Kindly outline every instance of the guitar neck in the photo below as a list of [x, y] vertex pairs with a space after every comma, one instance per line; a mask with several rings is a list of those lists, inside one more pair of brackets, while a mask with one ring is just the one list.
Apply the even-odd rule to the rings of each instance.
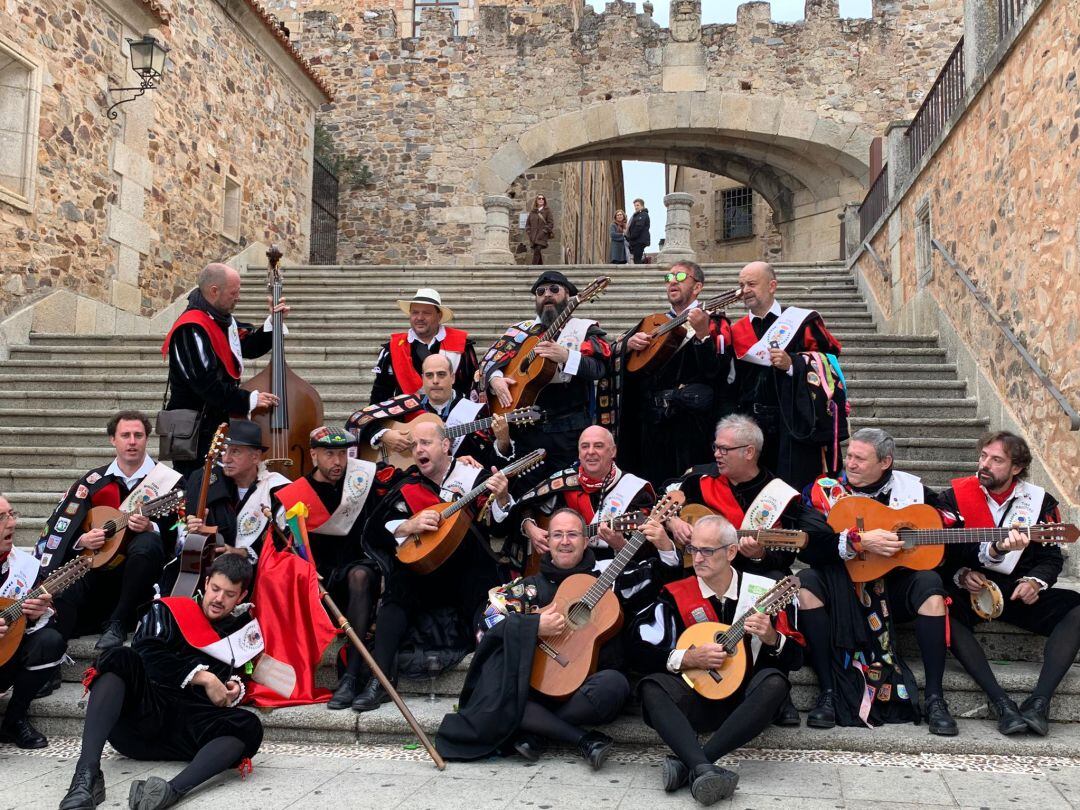
[[55, 595], [60, 593], [84, 575], [91, 567], [89, 558], [83, 557], [77, 557], [52, 574], [43, 582], [0, 612], [0, 617], [9, 625], [22, 616], [22, 607], [26, 600], [39, 598], [45, 594]]
[[450, 427], [445, 428], [447, 436], [451, 440], [487, 429], [492, 425], [493, 417], [487, 417], [478, 420]]
[[[1009, 535], [1011, 528], [995, 528], [969, 529], [900, 529], [897, 533], [901, 540], [908, 545], [935, 545], [965, 543], [975, 543], [992, 542], [1006, 539]], [[1038, 538], [1032, 538], [1034, 542], [1043, 542]]]
[[593, 609], [607, 591], [613, 587], [616, 580], [626, 567], [640, 548], [647, 542], [647, 537], [641, 532], [634, 529], [626, 544], [584, 594], [581, 601]]
[[[487, 491], [485, 483], [479, 484], [456, 501], [442, 513], [444, 517], [448, 517], [463, 509]], [[509, 465], [500, 471], [508, 478], [514, 477], [542, 458], [539, 451], [534, 451], [521, 459]]]

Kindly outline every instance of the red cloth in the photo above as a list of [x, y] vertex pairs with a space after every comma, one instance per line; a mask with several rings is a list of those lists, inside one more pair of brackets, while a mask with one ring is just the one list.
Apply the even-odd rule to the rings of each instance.
[[703, 476], [700, 480], [699, 484], [706, 506], [717, 511], [731, 523], [737, 529], [741, 526], [746, 513], [736, 500], [731, 490], [730, 485], [726, 477], [721, 475], [717, 477]]
[[321, 604], [318, 575], [313, 564], [289, 551], [278, 551], [268, 532], [257, 567], [254, 591], [256, 595], [253, 613], [260, 623], [264, 639], [264, 654], [293, 668], [295, 673], [295, 685], [291, 695], [283, 696], [263, 685], [253, 681], [248, 685], [246, 702], [259, 707], [278, 707], [326, 702], [331, 694], [330, 690], [315, 687], [315, 675], [325, 650], [339, 633]]
[[[807, 319], [802, 326], [802, 344], [797, 351], [840, 354], [842, 346], [837, 339], [828, 332], [823, 322], [816, 315]], [[733, 344], [736, 357], [741, 359], [759, 339], [754, 331], [750, 317], [748, 314], [731, 326]], [[819, 344], [814, 334], [814, 330], [808, 325], [814, 321], [818, 320], [818, 327], [828, 342], [824, 346]]]
[[691, 576], [668, 584], [664, 586], [674, 599], [677, 608], [685, 626], [690, 627], [699, 622], [692, 612], [699, 607], [704, 611], [707, 621], [716, 622], [720, 621], [711, 603], [701, 592], [697, 576]]
[[166, 606], [176, 622], [186, 642], [195, 649], [202, 650], [217, 642], [222, 638], [212, 626], [199, 603], [194, 599], [187, 597], [164, 597], [159, 600]]
[[331, 516], [319, 496], [311, 486], [306, 477], [302, 477], [276, 491], [275, 495], [282, 504], [287, 512], [298, 502], [303, 502], [308, 508], [308, 514], [306, 518], [306, 526], [311, 531], [315, 531], [328, 520]]
[[954, 479], [951, 483], [955, 496], [958, 509], [963, 520], [965, 528], [993, 528], [997, 525], [993, 518], [977, 476]]
[[595, 512], [590, 499], [588, 493], [582, 490], [564, 490], [564, 495], [567, 505], [572, 509], [582, 515], [586, 523], [592, 523], [595, 516]]
[[438, 495], [421, 483], [407, 483], [401, 487], [401, 493], [413, 515], [425, 509], [432, 508], [440, 503]]
[[1016, 487], [1017, 480], [1014, 478], [1009, 487], [1003, 493], [995, 493], [988, 490], [986, 491], [986, 495], [995, 501], [999, 506], [1005, 503], [1012, 495]]
[[[421, 390], [422, 384], [422, 377], [413, 364], [410, 344], [408, 340], [408, 333], [393, 333], [389, 342], [391, 361], [395, 377], [403, 393], [414, 394]], [[440, 351], [464, 353], [466, 348], [467, 332], [454, 328], [444, 327], [445, 337], [440, 343]]]
[[731, 330], [733, 346], [736, 357], [741, 358], [748, 352], [759, 339], [754, 332], [749, 315], [732, 324]]
[[104, 485], [90, 496], [91, 507], [107, 506], [118, 510], [121, 504], [119, 485], [114, 480]]
[[176, 329], [183, 325], [192, 324], [201, 327], [209, 338], [213, 351], [229, 375], [234, 379], [239, 380], [241, 376], [241, 372], [237, 359], [233, 353], [227, 336], [209, 314], [201, 310], [189, 309], [182, 314], [173, 325], [164, 340], [161, 350], [163, 357], [167, 357], [171, 338]]

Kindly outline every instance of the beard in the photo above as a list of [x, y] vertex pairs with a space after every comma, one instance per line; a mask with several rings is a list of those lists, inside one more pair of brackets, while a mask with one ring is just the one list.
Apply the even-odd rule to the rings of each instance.
[[977, 473], [978, 481], [988, 490], [995, 491], [1003, 488], [1008, 482], [1007, 478], [1000, 479], [995, 478], [993, 474], [988, 471], [980, 470]]
[[546, 327], [551, 325], [556, 318], [565, 308], [565, 303], [561, 305], [548, 303], [549, 304], [536, 304], [536, 310], [537, 316], [541, 323]]

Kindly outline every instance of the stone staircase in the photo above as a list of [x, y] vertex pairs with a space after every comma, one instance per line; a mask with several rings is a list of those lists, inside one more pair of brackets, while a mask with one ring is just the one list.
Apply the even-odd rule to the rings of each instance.
[[[0, 488], [23, 515], [15, 542], [31, 546], [59, 494], [87, 469], [107, 462], [113, 453], [104, 436], [104, 423], [119, 407], [138, 407], [151, 415], [158, 409], [166, 378], [159, 338], [35, 334], [29, 346], [13, 348], [9, 360], [0, 364]], [[419, 286], [435, 286], [457, 314], [455, 324], [473, 333], [480, 353], [508, 324], [530, 314], [533, 268], [520, 267], [303, 267], [287, 269], [285, 293], [292, 308], [286, 352], [291, 367], [320, 389], [329, 422], [341, 423], [367, 400], [377, 346], [406, 322], [393, 300], [410, 297]], [[913, 337], [879, 334], [850, 273], [837, 263], [777, 265], [782, 302], [817, 309], [844, 346], [842, 361], [853, 407], [852, 428], [877, 425], [898, 437], [899, 467], [920, 474], [932, 486], [944, 486], [950, 478], [971, 472], [976, 437], [988, 426], [934, 335]], [[764, 746], [834, 749], [1072, 754], [1080, 737], [1080, 726], [1058, 725], [1049, 739], [1000, 737], [985, 720], [969, 719], [958, 739], [933, 738], [921, 726], [877, 732], [771, 729], [761, 741]], [[316, 706], [276, 711], [264, 716], [269, 738], [285, 741], [345, 742], [374, 737], [405, 741], [411, 735], [392, 705], [362, 716]], [[648, 266], [615, 268], [560, 267], [578, 284], [604, 272], [615, 278], [606, 295], [582, 310], [617, 336], [644, 314], [665, 307], [661, 270]], [[980, 630], [993, 658], [1000, 659], [1003, 684], [1022, 699], [1035, 681], [1043, 642], [1001, 624]], [[93, 638], [73, 642], [63, 689], [33, 706], [45, 733], [77, 735], [82, 727], [79, 676], [92, 657]], [[435, 702], [425, 700], [430, 684], [404, 682], [402, 688], [423, 726], [433, 731], [443, 714], [453, 708], [469, 659], [434, 682]], [[947, 695], [958, 716], [985, 717], [985, 700], [969, 678], [951, 663]], [[260, 271], [252, 270], [245, 278], [238, 318], [261, 321], [265, 295]], [[1056, 719], [1080, 722], [1080, 673], [1068, 677], [1052, 707]], [[653, 735], [631, 714], [617, 722], [612, 733], [626, 743], [655, 742]], [[707, 295], [734, 287], [738, 265], [707, 266]], [[796, 704], [808, 709], [815, 693], [812, 674], [806, 668], [794, 677]], [[912, 663], [919, 661], [911, 636], [901, 633]], [[256, 373], [265, 360], [249, 362], [246, 374]], [[320, 678], [332, 684], [333, 672], [325, 665]]]

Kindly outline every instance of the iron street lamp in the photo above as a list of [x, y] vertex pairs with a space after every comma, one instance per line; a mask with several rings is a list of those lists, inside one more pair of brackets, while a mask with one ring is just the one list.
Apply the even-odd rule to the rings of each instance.
[[138, 91], [132, 97], [120, 100], [109, 107], [107, 113], [108, 119], [115, 120], [118, 116], [115, 107], [135, 99], [142, 95], [149, 89], [155, 89], [155, 82], [164, 77], [166, 58], [169, 49], [152, 36], [145, 36], [138, 40], [128, 39], [132, 69], [140, 78], [140, 85], [136, 87], [109, 87], [110, 92]]

